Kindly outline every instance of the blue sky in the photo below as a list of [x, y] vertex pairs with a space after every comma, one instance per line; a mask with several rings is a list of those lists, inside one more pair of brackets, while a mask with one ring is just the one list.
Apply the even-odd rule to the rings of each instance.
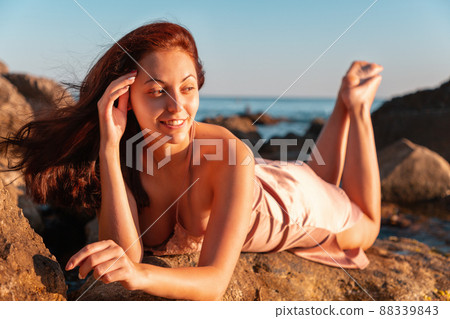
[[[76, 0], [116, 39], [139, 26], [157, 19], [164, 19], [184, 25], [194, 34], [206, 72], [206, 83], [201, 93], [205, 95], [236, 96], [278, 96], [313, 63], [315, 59], [327, 49], [374, 1], [359, 0], [323, 1], [319, 0], [289, 1], [118, 1], [98, 1]], [[423, 88], [435, 87], [450, 78], [450, 0], [380, 0], [322, 56], [285, 95], [293, 96], [335, 97], [342, 77], [352, 60], [359, 59], [376, 62], [384, 66], [383, 79], [377, 98], [388, 98]], [[72, 0], [20, 1], [0, 1], [0, 59], [6, 63], [12, 72], [26, 72], [65, 81], [81, 80], [92, 63], [112, 44], [112, 40]]]

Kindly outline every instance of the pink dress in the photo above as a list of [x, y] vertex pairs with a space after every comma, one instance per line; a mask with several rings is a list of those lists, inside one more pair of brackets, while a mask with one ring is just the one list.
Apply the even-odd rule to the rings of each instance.
[[[308, 165], [302, 162], [285, 162], [269, 160], [256, 159], [255, 172], [254, 196], [251, 220], [245, 242], [242, 248], [242, 252], [270, 252], [289, 251], [300, 257], [327, 265], [338, 267], [363, 269], [370, 263], [362, 248], [346, 250], [341, 250], [336, 241], [336, 234], [351, 227], [362, 217], [363, 213], [358, 206], [351, 202], [343, 190], [322, 180]], [[176, 222], [174, 230], [168, 240], [156, 247], [144, 247], [145, 250], [158, 256], [190, 253], [200, 251], [204, 236], [193, 236], [179, 222], [177, 204], [176, 215]]]

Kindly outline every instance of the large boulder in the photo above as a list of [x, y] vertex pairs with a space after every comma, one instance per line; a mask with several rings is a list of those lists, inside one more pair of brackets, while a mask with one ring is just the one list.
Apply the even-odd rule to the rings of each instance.
[[417, 144], [422, 145], [436, 152], [442, 156], [448, 161], [450, 160], [450, 136], [449, 132], [450, 114], [450, 80], [436, 89], [430, 90], [424, 90], [401, 97], [397, 97], [385, 103], [376, 111], [372, 115], [372, 119], [374, 130], [376, 145], [379, 150], [393, 143], [401, 138], [406, 138]]
[[21, 210], [12, 202], [8, 192], [0, 179], [0, 300], [65, 300], [67, 288], [65, 282], [62, 270], [56, 259], [49, 251], [44, 244], [41, 237], [34, 232]]
[[[5, 137], [15, 132], [26, 123], [35, 118], [35, 115], [42, 111], [63, 107], [74, 102], [72, 97], [62, 86], [51, 79], [24, 74], [7, 73], [7, 68], [6, 72], [0, 76], [0, 137]], [[0, 172], [0, 179], [8, 189], [14, 203], [23, 209], [23, 213], [28, 219], [33, 229], [42, 235], [44, 227], [42, 219], [36, 206], [26, 194], [26, 188], [24, 179], [20, 172], [8, 171], [10, 172]], [[11, 159], [0, 153], [0, 170], [6, 169], [11, 163]]]
[[33, 109], [16, 87], [12, 84], [4, 77], [6, 75], [0, 75], [0, 136], [7, 136], [7, 134], [17, 131], [22, 125], [33, 118]]
[[450, 195], [450, 166], [448, 162], [438, 154], [422, 146], [417, 145], [406, 139], [402, 139], [385, 148], [377, 154], [380, 167], [380, 173], [382, 193], [383, 200], [391, 202], [404, 203], [410, 203], [440, 198]]
[[72, 96], [58, 83], [50, 79], [42, 77], [38, 77], [27, 74], [13, 73], [9, 73], [4, 75], [7, 80], [17, 88], [19, 92], [23, 95], [31, 106], [35, 114], [43, 110], [47, 110], [49, 108], [57, 108], [66, 106], [66, 105], [74, 103]]
[[[30, 105], [20, 93], [15, 86], [10, 83], [5, 77], [0, 76], [0, 137], [4, 137], [17, 131], [20, 127], [33, 118], [33, 111]], [[43, 223], [36, 207], [31, 200], [26, 194], [25, 187], [25, 182], [21, 173], [16, 171], [1, 172], [1, 170], [7, 169], [11, 159], [0, 153], [0, 180], [1, 180], [8, 190], [14, 204], [23, 209], [23, 213], [29, 220], [32, 227], [41, 234], [43, 230]]]
[[0, 60], [0, 74], [8, 73], [9, 71], [8, 67], [5, 63]]
[[[222, 300], [373, 300], [447, 300], [449, 295], [447, 290], [450, 282], [448, 266], [449, 258], [433, 251], [426, 245], [411, 239], [393, 237], [385, 240], [377, 240], [374, 246], [366, 252], [371, 262], [365, 270], [347, 270], [323, 265], [303, 259], [289, 252], [269, 253], [242, 253], [227, 290]], [[82, 287], [68, 298], [74, 300], [166, 300], [163, 298], [152, 296], [141, 291], [128, 291], [117, 282], [106, 285], [90, 276]], [[162, 257], [146, 256], [143, 261], [154, 265], [171, 268], [197, 265], [199, 253], [195, 254]]]

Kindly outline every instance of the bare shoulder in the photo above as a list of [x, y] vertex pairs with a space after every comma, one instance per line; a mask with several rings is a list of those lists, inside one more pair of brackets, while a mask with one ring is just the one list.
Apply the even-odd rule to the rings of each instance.
[[196, 131], [194, 145], [194, 159], [197, 159], [197, 164], [207, 166], [216, 173], [222, 172], [226, 174], [232, 171], [242, 171], [254, 169], [254, 158], [251, 149], [243, 142], [227, 129], [217, 125], [199, 122]]
[[232, 137], [237, 138], [226, 128], [218, 125], [201, 122], [196, 122], [196, 134], [195, 133], [196, 138], [219, 138]]

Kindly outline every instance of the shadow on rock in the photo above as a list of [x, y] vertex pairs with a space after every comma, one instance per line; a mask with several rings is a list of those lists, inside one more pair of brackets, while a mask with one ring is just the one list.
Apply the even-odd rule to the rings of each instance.
[[55, 278], [52, 276], [48, 276], [48, 274], [60, 272], [61, 270], [59, 263], [45, 256], [36, 254], [32, 257], [34, 266], [34, 270], [36, 274], [40, 279], [42, 283], [45, 287], [48, 293], [60, 293], [60, 283], [55, 281]]

